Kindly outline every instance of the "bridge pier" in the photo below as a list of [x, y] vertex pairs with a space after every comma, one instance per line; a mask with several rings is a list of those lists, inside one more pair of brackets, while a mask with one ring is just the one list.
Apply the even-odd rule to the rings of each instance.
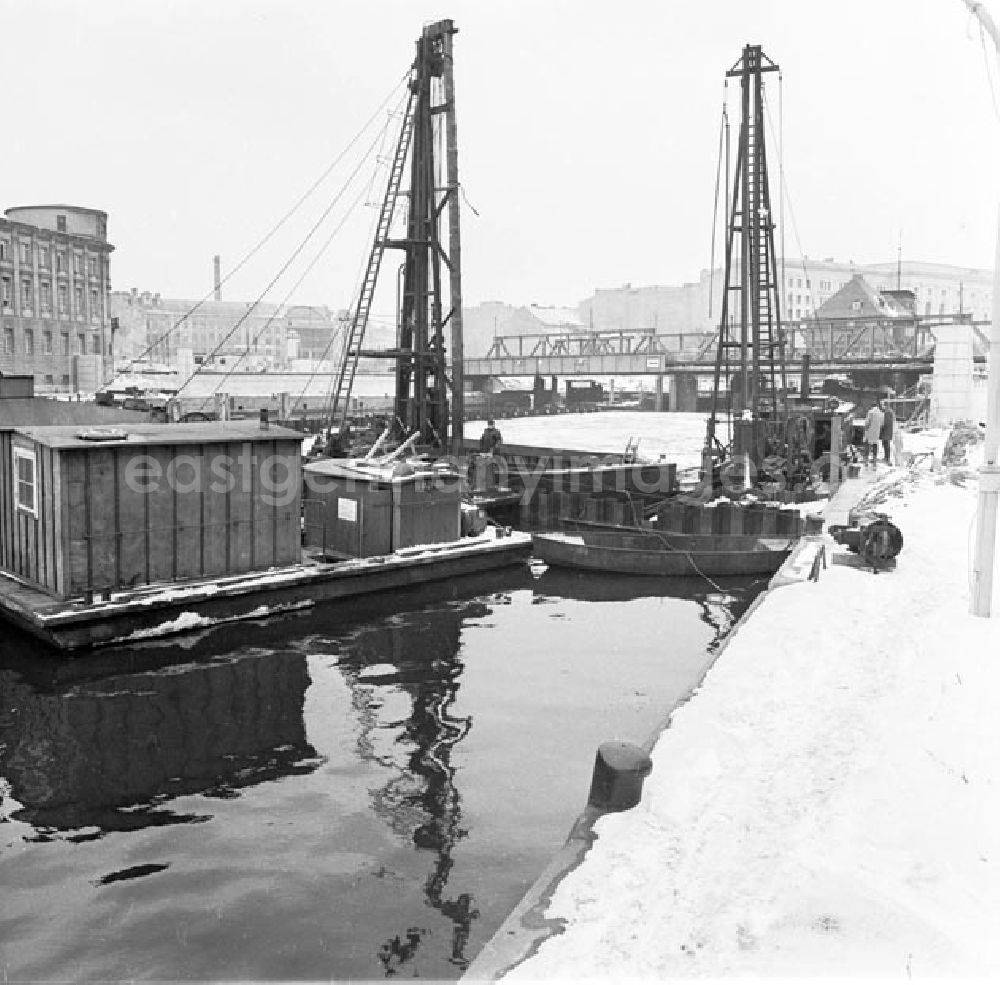
[[[697, 377], [692, 374], [678, 374], [669, 375], [669, 398], [668, 409], [673, 412], [693, 412], [697, 410]], [[658, 393], [662, 393], [662, 383], [663, 375], [658, 377]]]

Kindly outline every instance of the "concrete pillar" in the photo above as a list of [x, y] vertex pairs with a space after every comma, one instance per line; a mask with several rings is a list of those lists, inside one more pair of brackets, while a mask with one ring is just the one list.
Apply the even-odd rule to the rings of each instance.
[[934, 330], [936, 342], [935, 347], [931, 407], [931, 419], [940, 424], [950, 424], [956, 421], [970, 419], [972, 404], [973, 378], [973, 330], [970, 324], [937, 325]]
[[[655, 387], [654, 410], [660, 412], [664, 410], [664, 374], [657, 373], [655, 377]], [[670, 386], [670, 396], [672, 396], [674, 387]]]

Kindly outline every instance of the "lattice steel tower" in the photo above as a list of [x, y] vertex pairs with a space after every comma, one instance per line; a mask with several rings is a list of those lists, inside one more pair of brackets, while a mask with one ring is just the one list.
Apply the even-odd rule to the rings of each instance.
[[[409, 96], [360, 296], [345, 341], [333, 401], [332, 422], [343, 424], [347, 417], [352, 386], [359, 357], [396, 360], [395, 414], [405, 433], [419, 432], [424, 440], [443, 445], [463, 435], [462, 322], [459, 187], [452, 39], [457, 30], [449, 19], [426, 26], [416, 44], [416, 54], [409, 80]], [[364, 350], [362, 344], [385, 248], [404, 250], [397, 309], [397, 346], [390, 350]], [[406, 234], [401, 238], [389, 237], [398, 197], [408, 199]], [[409, 191], [400, 190], [408, 159], [410, 180]], [[447, 225], [441, 220], [447, 208]], [[450, 354], [445, 340], [450, 336]]]
[[758, 46], [748, 45], [727, 76], [740, 78], [742, 115], [726, 240], [726, 255], [720, 327], [708, 437], [709, 450], [715, 441], [716, 418], [720, 410], [720, 383], [724, 373], [727, 379], [729, 409], [733, 416], [732, 458], [747, 456], [756, 468], [768, 454], [786, 454], [787, 394], [784, 360], [784, 337], [780, 316], [780, 290], [767, 166], [763, 88], [763, 74], [779, 70]]

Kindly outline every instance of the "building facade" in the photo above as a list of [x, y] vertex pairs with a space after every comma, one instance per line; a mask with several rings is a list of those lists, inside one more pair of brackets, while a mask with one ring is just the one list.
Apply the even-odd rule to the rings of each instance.
[[110, 326], [110, 255], [114, 248], [107, 240], [107, 214], [98, 210], [66, 205], [10, 207], [0, 219], [0, 372], [34, 376], [37, 392], [96, 391], [113, 356]]
[[[900, 289], [913, 293], [917, 315], [932, 316], [966, 313], [979, 322], [992, 318], [992, 270], [912, 260], [867, 264], [838, 261], [831, 257], [818, 260], [805, 257], [785, 260], [782, 273], [781, 316], [786, 323], [812, 318], [820, 308], [859, 274], [878, 292]], [[651, 331], [663, 335], [710, 332], [716, 330], [721, 313], [723, 270], [703, 270], [698, 281], [676, 286], [660, 285], [599, 289], [578, 305], [583, 323], [595, 331]]]
[[213, 300], [167, 299], [156, 293], [134, 289], [128, 292], [112, 292], [110, 302], [120, 342], [115, 353], [119, 363], [137, 360], [167, 367], [184, 369], [193, 364], [225, 370], [253, 372], [284, 368], [287, 362], [287, 325], [278, 305], [261, 303], [252, 309], [249, 302]]

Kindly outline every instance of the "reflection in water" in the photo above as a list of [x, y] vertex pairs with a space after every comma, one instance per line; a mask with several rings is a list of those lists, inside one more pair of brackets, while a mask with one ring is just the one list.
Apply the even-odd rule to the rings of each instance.
[[766, 579], [748, 577], [719, 579], [715, 582], [722, 591], [718, 591], [701, 578], [661, 578], [645, 576], [621, 575], [606, 576], [563, 568], [547, 567], [534, 580], [535, 603], [540, 603], [549, 598], [561, 598], [592, 602], [619, 602], [667, 596], [695, 601], [701, 611], [700, 619], [713, 630], [713, 637], [707, 645], [707, 651], [714, 654], [733, 626], [753, 600], [766, 585]]
[[143, 672], [86, 678], [85, 663], [77, 664], [71, 681], [52, 680], [51, 665], [40, 667], [36, 676], [0, 668], [0, 774], [9, 782], [11, 796], [23, 806], [14, 816], [35, 826], [38, 839], [48, 840], [52, 832], [96, 826], [100, 833], [207, 820], [207, 816], [172, 812], [162, 807], [171, 798], [196, 793], [212, 797], [235, 797], [240, 787], [315, 768], [315, 753], [304, 737], [303, 700], [309, 680], [304, 657], [271, 655], [168, 667]]
[[[351, 658], [339, 665], [351, 687], [362, 727], [358, 740], [358, 755], [396, 770], [396, 775], [372, 793], [373, 810], [395, 833], [410, 840], [418, 851], [431, 853], [435, 859], [423, 886], [426, 903], [452, 923], [450, 963], [463, 970], [469, 964], [465, 952], [473, 922], [480, 915], [469, 892], [447, 897], [445, 890], [454, 863], [453, 854], [456, 844], [468, 833], [462, 826], [461, 796], [456, 785], [451, 753], [472, 728], [472, 717], [452, 714], [464, 665], [459, 656], [462, 622], [490, 614], [490, 610], [483, 602], [473, 602], [420, 615], [406, 614], [360, 635], [351, 648]], [[372, 701], [372, 686], [392, 685], [409, 697], [410, 713], [405, 720], [394, 722], [395, 744], [403, 759], [379, 751], [378, 720]], [[412, 925], [383, 943], [377, 955], [387, 977], [394, 975], [415, 956], [426, 929]], [[375, 661], [390, 662], [385, 674], [367, 668]]]
[[[681, 698], [704, 670], [706, 637], [713, 649], [760, 585], [734, 581], [717, 593], [698, 580], [601, 577], [524, 568], [320, 608], [247, 627], [220, 627], [200, 635], [107, 650], [81, 660], [44, 660], [26, 643], [0, 656], [0, 800], [7, 791], [17, 803], [0, 812], [35, 825], [27, 839], [80, 843], [70, 851], [32, 845], [8, 854], [14, 865], [0, 913], [0, 958], [37, 979], [63, 979], [87, 957], [94, 977], [132, 977], [136, 968], [170, 967], [179, 959], [174, 936], [200, 926], [199, 941], [184, 945], [185, 979], [213, 979], [238, 966], [242, 978], [355, 979], [371, 975], [457, 978], [534, 878], [570, 825], [582, 783], [564, 763], [622, 728], [640, 735], [659, 721], [662, 707]], [[36, 920], [38, 887], [56, 897], [66, 950], [55, 954], [44, 923]], [[490, 753], [514, 744], [533, 812], [526, 830], [523, 800], [505, 795], [509, 758]], [[248, 785], [293, 775], [229, 806], [203, 798], [237, 797]], [[104, 927], [117, 933], [114, 958], [104, 957]], [[24, 829], [7, 824], [9, 847]], [[105, 837], [107, 831], [140, 830], [136, 835]]]

